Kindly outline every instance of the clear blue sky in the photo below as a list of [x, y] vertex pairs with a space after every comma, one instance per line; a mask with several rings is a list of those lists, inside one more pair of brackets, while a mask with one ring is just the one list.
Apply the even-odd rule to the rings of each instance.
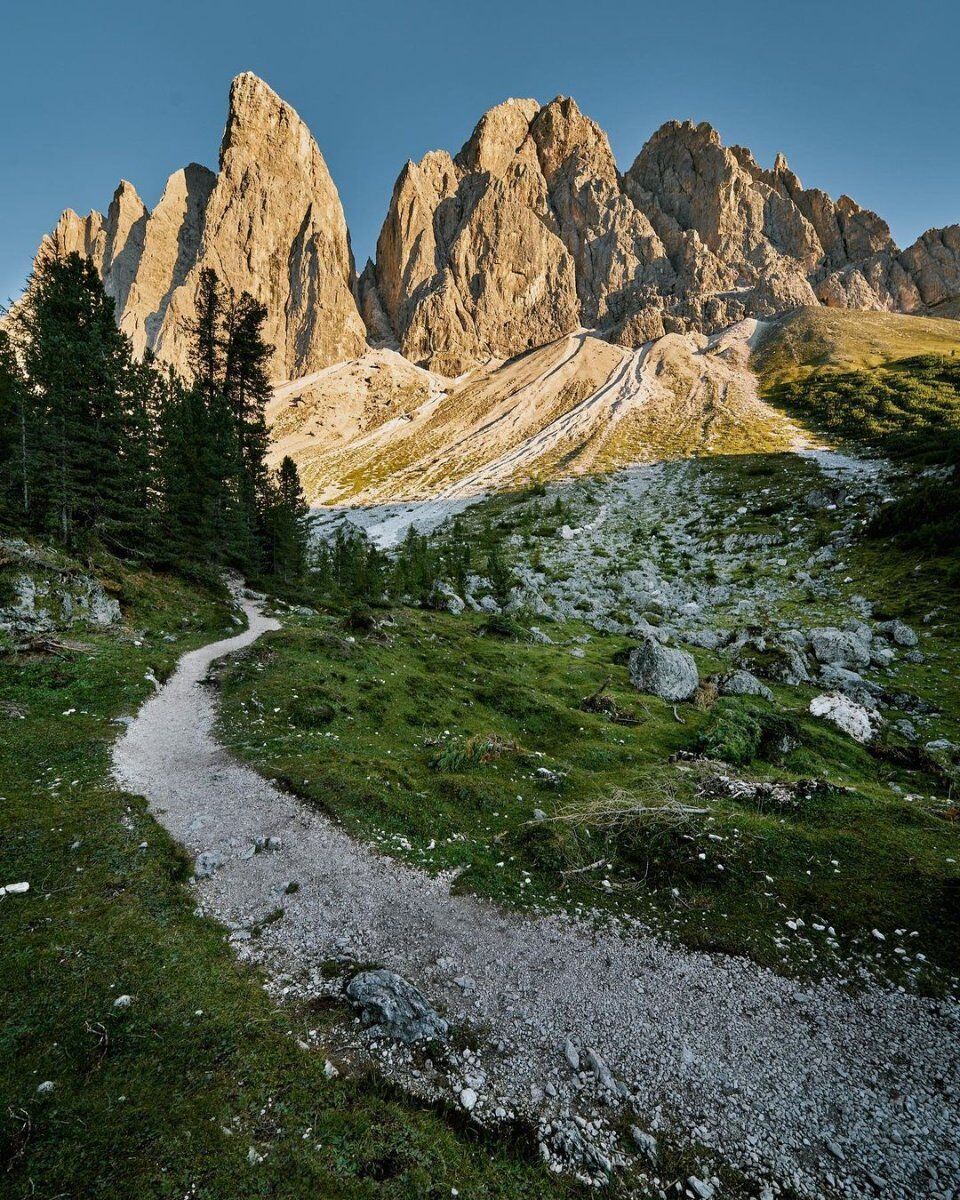
[[427, 0], [328, 2], [324, 0], [168, 0], [146, 4], [105, 0], [20, 0], [5, 7], [0, 45], [2, 197], [0, 201], [0, 300], [18, 294], [37, 243], [64, 207], [105, 210], [118, 179], [128, 178], [152, 207], [168, 173], [194, 159], [215, 168], [230, 79], [245, 68], [258, 73], [302, 114], [320, 144], [344, 202], [358, 264], [372, 253], [394, 180], [403, 162], [435, 147], [458, 149], [483, 111], [506, 97], [570, 95], [607, 131], [623, 170], [658, 124], [675, 117], [711, 121], [727, 142], [747, 144], [765, 166], [782, 150], [805, 184], [848, 194], [885, 216], [902, 246], [928, 227], [960, 221], [960, 7], [955, 0], [789, 0], [678, 3], [500, 0], [489, 3]]

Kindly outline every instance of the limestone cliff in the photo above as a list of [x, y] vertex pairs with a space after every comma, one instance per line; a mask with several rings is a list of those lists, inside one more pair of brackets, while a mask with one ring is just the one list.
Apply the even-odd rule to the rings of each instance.
[[534, 101], [509, 101], [486, 114], [456, 159], [439, 150], [406, 165], [397, 182], [367, 284], [367, 308], [384, 314], [403, 353], [431, 368], [453, 374], [490, 357], [507, 357], [583, 324], [622, 344], [636, 345], [669, 332], [712, 332], [747, 316], [765, 317], [817, 302], [842, 307], [927, 312], [960, 295], [960, 226], [927, 233], [905, 252], [899, 252], [884, 221], [843, 195], [836, 202], [819, 189], [805, 189], [780, 155], [771, 170], [763, 170], [745, 147], [726, 147], [708, 123], [669, 122], [654, 134], [625, 174], [619, 174], [606, 135], [568, 98], [560, 97], [542, 108]]
[[341, 202], [320, 151], [302, 119], [262, 81], [248, 72], [234, 79], [217, 175], [195, 164], [173, 174], [152, 214], [129, 183], [121, 182], [106, 215], [65, 212], [39, 253], [81, 252], [94, 262], [138, 353], [149, 347], [182, 370], [188, 365], [187, 337], [200, 271], [211, 266], [230, 289], [249, 291], [267, 306], [274, 377], [295, 378], [362, 354], [368, 343], [395, 350], [432, 371], [451, 376], [491, 360], [505, 360], [586, 326], [621, 346], [634, 347], [669, 333], [712, 333], [746, 317], [766, 317], [807, 305], [950, 315], [960, 307], [960, 225], [927, 232], [910, 247], [899, 251], [884, 220], [849, 199], [804, 187], [780, 154], [768, 171], [742, 146], [725, 146], [710, 124], [671, 121], [656, 131], [624, 174], [618, 170], [606, 134], [569, 99], [507, 101], [486, 112], [456, 157], [440, 149], [404, 166], [395, 184], [375, 256], [357, 280]]
[[182, 371], [188, 367], [187, 327], [192, 319], [200, 271], [210, 266], [229, 289], [249, 292], [268, 307], [266, 337], [275, 347], [270, 369], [277, 378], [291, 378], [363, 352], [367, 334], [355, 300], [356, 277], [345, 219], [339, 197], [318, 147], [299, 115], [254, 74], [245, 73], [233, 80], [218, 174], [194, 163], [171, 176], [156, 208], [149, 214], [130, 184], [120, 183], [106, 218], [95, 212], [82, 219], [68, 209], [41, 247], [40, 254], [65, 254], [75, 250], [90, 257], [102, 275], [108, 292], [116, 300], [118, 320], [139, 353], [148, 347]]

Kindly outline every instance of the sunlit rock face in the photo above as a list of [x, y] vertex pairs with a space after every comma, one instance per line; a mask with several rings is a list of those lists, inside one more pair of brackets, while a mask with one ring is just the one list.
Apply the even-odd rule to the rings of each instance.
[[149, 214], [130, 184], [121, 183], [106, 218], [95, 212], [82, 219], [68, 210], [41, 248], [41, 254], [79, 252], [91, 257], [115, 300], [119, 322], [139, 352], [150, 347], [163, 360], [185, 371], [189, 361], [188, 336], [200, 274], [208, 266], [235, 292], [248, 291], [268, 307], [265, 337], [274, 347], [270, 370], [278, 379], [297, 376], [363, 352], [367, 334], [355, 300], [356, 281], [347, 228], [339, 197], [318, 147], [299, 115], [256, 76], [246, 72], [233, 80], [218, 174], [194, 163], [172, 175], [156, 208]]
[[619, 173], [606, 134], [570, 100], [508, 100], [485, 113], [457, 156], [440, 149], [404, 166], [396, 182], [373, 260], [357, 279], [341, 202], [316, 142], [297, 113], [256, 76], [246, 72], [233, 81], [218, 174], [194, 163], [172, 175], [155, 210], [148, 212], [131, 184], [121, 182], [106, 215], [64, 213], [40, 254], [80, 252], [93, 260], [117, 306], [118, 320], [139, 353], [148, 348], [183, 371], [188, 367], [188, 334], [201, 270], [210, 266], [234, 292], [247, 291], [266, 304], [273, 376], [288, 380], [363, 354], [368, 344], [398, 350], [411, 361], [446, 376], [516, 356], [586, 326], [627, 348], [668, 334], [712, 333], [747, 317], [763, 318], [807, 305], [917, 313], [949, 313], [960, 295], [960, 225], [929, 231], [903, 252], [893, 243], [887, 223], [849, 198], [804, 188], [781, 154], [768, 171], [743, 146], [726, 147], [710, 124], [670, 121], [655, 132], [626, 172]]

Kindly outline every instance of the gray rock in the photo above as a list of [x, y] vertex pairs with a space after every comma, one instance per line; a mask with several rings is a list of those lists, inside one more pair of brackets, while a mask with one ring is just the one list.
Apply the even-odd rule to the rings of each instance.
[[865, 668], [870, 664], [871, 657], [869, 641], [864, 638], [859, 630], [855, 631], [827, 627], [811, 629], [809, 636], [813, 653], [819, 662], [851, 669]]
[[630, 635], [644, 641], [651, 640], [664, 644], [669, 640], [670, 632], [667, 627], [652, 624], [642, 616], [630, 631]]
[[576, 1047], [570, 1038], [567, 1038], [564, 1044], [564, 1054], [567, 1061], [572, 1070], [576, 1072], [580, 1070], [580, 1056]]
[[694, 659], [688, 652], [678, 649], [664, 647], [652, 638], [648, 638], [638, 647], [631, 651], [629, 659], [629, 671], [631, 682], [640, 690], [649, 692], [671, 702], [687, 700], [693, 695], [699, 683], [699, 673]]
[[617, 1091], [617, 1084], [608, 1066], [596, 1050], [587, 1048], [586, 1055], [587, 1064], [603, 1087], [610, 1091]]
[[409, 1044], [417, 1041], [444, 1038], [448, 1031], [447, 1022], [440, 1017], [417, 988], [397, 974], [384, 969], [361, 972], [352, 978], [346, 989], [347, 996], [361, 1011], [361, 1018], [373, 1034], [391, 1037]]
[[820, 695], [811, 700], [809, 710], [812, 715], [828, 720], [859, 743], [866, 743], [872, 739], [880, 719], [875, 710], [866, 708], [842, 694], [834, 693]]
[[941, 738], [929, 741], [925, 745], [925, 750], [929, 752], [944, 751], [948, 751], [953, 749], [953, 743], [946, 739]]
[[466, 607], [463, 599], [447, 584], [440, 580], [435, 580], [430, 597], [430, 603], [434, 608], [446, 610], [454, 615], [460, 615]]
[[710, 650], [717, 650], [723, 643], [723, 638], [717, 631], [710, 629], [701, 629], [687, 632], [685, 636], [686, 643], [702, 648]]
[[222, 864], [222, 857], [215, 852], [211, 851], [203, 851], [197, 857], [195, 863], [194, 874], [197, 879], [210, 878]]
[[629, 1130], [631, 1138], [638, 1151], [646, 1157], [652, 1166], [656, 1166], [658, 1162], [658, 1142], [652, 1135], [645, 1132], [635, 1125], [631, 1125]]
[[715, 1190], [713, 1186], [695, 1176], [690, 1176], [687, 1181], [688, 1189], [700, 1200], [712, 1200], [715, 1194]]
[[719, 689], [721, 694], [736, 696], [758, 696], [772, 702], [774, 698], [772, 691], [755, 676], [751, 673], [741, 668], [721, 678]]
[[857, 672], [835, 665], [827, 665], [821, 669], [819, 681], [825, 688], [842, 693], [860, 705], [870, 709], [876, 709], [878, 700], [883, 697], [883, 689], [878, 685], [865, 679]]
[[914, 630], [901, 620], [895, 619], [876, 625], [877, 632], [884, 634], [898, 646], [907, 647], [914, 647], [918, 645], [919, 638]]

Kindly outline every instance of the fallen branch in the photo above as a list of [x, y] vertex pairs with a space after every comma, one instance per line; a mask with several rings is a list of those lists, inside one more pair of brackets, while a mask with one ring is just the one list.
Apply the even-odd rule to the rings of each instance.
[[546, 820], [579, 825], [612, 828], [639, 821], [654, 820], [663, 824], [683, 825], [693, 818], [708, 815], [712, 809], [679, 800], [676, 795], [666, 790], [662, 796], [654, 800], [643, 798], [621, 789], [615, 789], [609, 796], [570, 802], [561, 812]]
[[600, 859], [588, 865], [576, 868], [569, 868], [560, 871], [561, 876], [565, 878], [574, 875], [587, 872], [601, 867], [605, 865], [606, 859]]

